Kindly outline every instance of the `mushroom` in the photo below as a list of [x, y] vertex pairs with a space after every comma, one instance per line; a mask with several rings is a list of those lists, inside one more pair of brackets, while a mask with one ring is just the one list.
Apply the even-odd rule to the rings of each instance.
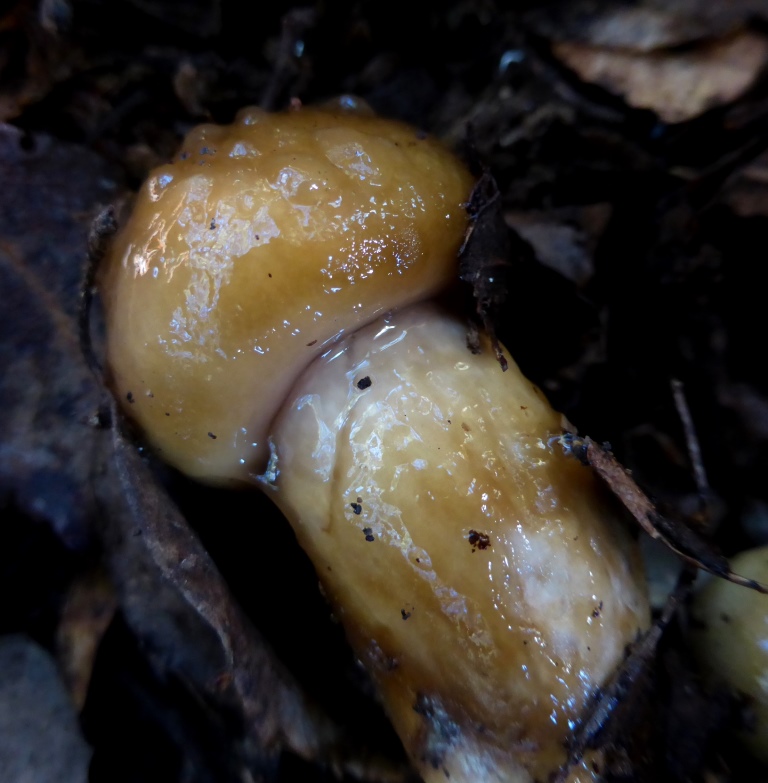
[[[466, 347], [465, 325], [439, 298], [454, 282], [456, 255], [468, 223], [465, 208], [473, 178], [442, 144], [408, 126], [340, 106], [272, 114], [248, 108], [228, 127], [203, 126], [190, 132], [174, 162], [153, 171], [110, 250], [101, 285], [108, 325], [108, 360], [113, 390], [161, 457], [202, 482], [257, 485], [272, 496], [295, 530], [360, 661], [365, 665], [412, 762], [426, 781], [527, 781], [544, 778], [566, 761], [565, 744], [590, 698], [620, 663], [626, 647], [648, 623], [649, 611], [635, 543], [589, 471], [549, 442], [562, 431], [561, 418], [514, 364], [503, 374], [489, 349], [475, 356]], [[585, 765], [580, 779], [593, 779]]]
[[[712, 579], [696, 594], [692, 607], [692, 627], [693, 649], [707, 678], [717, 684], [726, 686], [736, 695], [744, 698], [750, 715], [749, 726], [741, 732], [741, 738], [756, 758], [768, 765], [768, 597], [756, 591], [745, 591], [742, 586], [720, 579]], [[761, 547], [741, 552], [730, 561], [732, 569], [762, 582], [768, 581], [768, 547]]]

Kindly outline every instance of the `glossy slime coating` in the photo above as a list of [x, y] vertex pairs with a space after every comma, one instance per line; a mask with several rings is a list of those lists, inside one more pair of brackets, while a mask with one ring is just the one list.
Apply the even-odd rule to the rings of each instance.
[[[768, 765], [768, 596], [744, 588], [721, 579], [713, 579], [697, 594], [692, 608], [694, 635], [694, 650], [707, 674], [713, 679], [725, 684], [736, 693], [747, 696], [754, 721], [754, 730], [742, 733], [742, 738], [756, 756]], [[743, 552], [731, 559], [731, 568], [736, 572], [765, 583], [768, 579], [768, 546]]]
[[[649, 620], [634, 544], [598, 491], [589, 471], [548, 444], [560, 431], [560, 418], [513, 364], [502, 374], [490, 351], [475, 357], [467, 351], [463, 324], [433, 305], [420, 304], [452, 284], [467, 219], [463, 206], [471, 191], [472, 178], [448, 151], [407, 126], [359, 114], [304, 109], [273, 116], [247, 109], [229, 128], [204, 126], [192, 132], [174, 162], [155, 171], [140, 193], [131, 217], [114, 242], [102, 281], [112, 387], [164, 458], [190, 475], [212, 482], [254, 482], [258, 477], [285, 512], [314, 563], [357, 654], [372, 674], [396, 729], [424, 779], [466, 783], [544, 779], [565, 760], [564, 744], [591, 695], [620, 662], [625, 646]], [[588, 764], [570, 779], [592, 780]]]
[[591, 472], [548, 442], [561, 432], [561, 419], [511, 361], [509, 371], [502, 374], [490, 350], [476, 357], [467, 351], [464, 325], [434, 306], [419, 305], [379, 320], [341, 342], [304, 372], [272, 432], [274, 456], [265, 479], [309, 554], [358, 654], [375, 679], [395, 727], [426, 781], [542, 781], [565, 760], [564, 745], [590, 696], [622, 660], [624, 649], [649, 622], [649, 610], [633, 542], [599, 491]]
[[467, 222], [463, 206], [473, 185], [469, 174], [446, 148], [408, 126], [358, 113], [304, 109], [277, 115], [249, 108], [230, 127], [201, 126], [190, 133], [175, 161], [154, 171], [139, 193], [130, 218], [112, 245], [101, 287], [108, 321], [108, 356], [114, 391], [165, 459], [190, 475], [212, 482], [246, 481], [267, 462], [266, 429], [301, 370], [339, 334], [354, 331], [384, 311], [429, 297], [454, 279], [457, 252]]

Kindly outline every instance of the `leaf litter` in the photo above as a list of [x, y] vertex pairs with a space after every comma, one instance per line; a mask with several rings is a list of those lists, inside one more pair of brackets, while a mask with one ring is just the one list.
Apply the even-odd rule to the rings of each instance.
[[[517, 13], [452, 2], [439, 17], [414, 9], [402, 41], [386, 37], [383, 11], [367, 3], [348, 11], [315, 8], [281, 22], [282, 9], [269, 9], [257, 43], [231, 24], [227, 3], [193, 2], [177, 15], [148, 0], [122, 8], [123, 44], [116, 48], [97, 1], [70, 18], [68, 2], [45, 3], [38, 17], [0, 16], [13, 59], [0, 62], [0, 106], [14, 125], [0, 129], [0, 291], [9, 292], [0, 325], [0, 427], [0, 491], [5, 515], [27, 525], [48, 524], [64, 546], [63, 578], [41, 577], [53, 613], [7, 612], [3, 629], [42, 636], [74, 673], [69, 686], [87, 716], [99, 706], [90, 673], [120, 664], [108, 642], [124, 622], [158, 678], [163, 697], [150, 697], [150, 712], [181, 758], [193, 745], [191, 723], [178, 730], [165, 710], [178, 683], [202, 715], [229, 715], [205, 763], [231, 779], [290, 779], [289, 770], [318, 781], [329, 768], [360, 780], [401, 780], [408, 776], [402, 757], [369, 735], [366, 748], [332, 705], [341, 688], [367, 696], [369, 686], [350, 663], [338, 667], [334, 695], [323, 694], [322, 676], [281, 638], [280, 623], [241, 590], [214, 523], [201, 518], [184, 495], [198, 492], [135, 452], [78, 345], [79, 286], [91, 218], [122, 197], [201, 115], [225, 121], [245, 102], [285, 105], [295, 96], [306, 103], [353, 88], [380, 111], [406, 118], [453, 140], [468, 139], [480, 168], [488, 171], [460, 268], [481, 326], [494, 330], [525, 370], [568, 416], [596, 438], [578, 441], [648, 529], [693, 562], [730, 576], [721, 554], [766, 541], [745, 515], [765, 502], [762, 476], [768, 463], [765, 386], [744, 336], [761, 333], [759, 248], [768, 195], [761, 169], [767, 118], [762, 48], [732, 59], [728, 90], [705, 75], [724, 70], [716, 55], [728, 42], [761, 41], [761, 4], [741, 2], [719, 8], [689, 0], [671, 11], [664, 4], [560, 2]], [[718, 739], [736, 776], [724, 775], [711, 753], [698, 758], [681, 750], [687, 736], [716, 738], [714, 714], [688, 716], [688, 729], [671, 730], [680, 747], [662, 751], [635, 692], [670, 716], [684, 715], [681, 699], [657, 671], [687, 672], [684, 637], [676, 626], [683, 602], [676, 591], [646, 640], [641, 640], [578, 734], [570, 752], [602, 743], [613, 756], [612, 775], [634, 769], [638, 780], [674, 770], [678, 780], [716, 769], [721, 779], [736, 779], [750, 763]], [[683, 379], [693, 421], [706, 421], [695, 466], [705, 468], [710, 506], [723, 509], [724, 522], [711, 539], [679, 522], [702, 497], [698, 472], [673, 455], [692, 451], [668, 389], [675, 378]], [[715, 89], [675, 116], [665, 81], [646, 69], [655, 59], [676, 76], [689, 72]], [[623, 57], [620, 78], [568, 69], [567, 49], [583, 57]], [[47, 53], [31, 41], [43, 26], [58, 42]], [[107, 564], [108, 581], [89, 587], [86, 577]], [[34, 556], [14, 542], [21, 563], [34, 567]], [[597, 443], [608, 441], [633, 478]], [[647, 743], [633, 748], [628, 725]], [[646, 98], [629, 89], [640, 78]], [[652, 505], [638, 485], [662, 500]]]

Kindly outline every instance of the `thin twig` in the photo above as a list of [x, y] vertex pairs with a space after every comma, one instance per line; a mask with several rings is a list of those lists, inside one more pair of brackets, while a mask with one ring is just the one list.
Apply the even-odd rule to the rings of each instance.
[[668, 519], [658, 512], [655, 506], [622, 465], [618, 461], [607, 446], [601, 446], [588, 437], [581, 437], [568, 432], [551, 440], [559, 443], [566, 452], [592, 468], [650, 537], [662, 542], [685, 562], [692, 566], [734, 583], [768, 595], [768, 587], [758, 582], [736, 574], [731, 570], [727, 559], [718, 552], [709, 541], [683, 523]]
[[708, 527], [710, 523], [710, 513], [712, 494], [703, 460], [700, 443], [686, 397], [683, 383], [677, 379], [671, 379], [670, 383], [677, 413], [682, 424], [687, 448], [700, 501], [700, 509], [704, 516], [704, 524]]

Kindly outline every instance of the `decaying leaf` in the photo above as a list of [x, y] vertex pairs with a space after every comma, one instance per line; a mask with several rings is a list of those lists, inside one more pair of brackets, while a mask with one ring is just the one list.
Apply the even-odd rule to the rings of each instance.
[[73, 47], [66, 47], [63, 34], [71, 21], [72, 10], [68, 0], [47, 0], [38, 4], [18, 0], [13, 3], [7, 3], [0, 7], [0, 122], [5, 122], [19, 115], [26, 106], [43, 97], [56, 82], [69, 76], [76, 67], [79, 52]]
[[727, 3], [713, 3], [708, 0], [677, 0], [673, 4], [662, 0], [634, 0], [630, 2], [617, 2], [613, 0], [571, 0], [571, 2], [538, 6], [525, 14], [525, 19], [538, 33], [553, 41], [569, 41], [604, 48], [643, 52], [680, 47], [709, 38], [721, 37], [734, 31], [754, 18], [766, 17], [767, 8], [761, 0], [733, 0]]
[[[167, 159], [180, 136], [201, 118], [227, 123], [245, 103], [281, 107], [353, 91], [382, 113], [410, 120], [456, 144], [468, 136], [495, 180], [478, 191], [460, 272], [474, 292], [477, 321], [494, 327], [517, 361], [571, 419], [617, 444], [623, 460], [677, 517], [691, 519], [703, 492], [690, 464], [705, 470], [725, 522], [717, 536], [726, 552], [768, 541], [768, 503], [762, 477], [768, 464], [768, 394], [753, 336], [761, 334], [765, 269], [760, 257], [768, 206], [764, 151], [768, 123], [764, 1], [560, 0], [523, 10], [490, 3], [449, 2], [440, 13], [411, 4], [398, 37], [389, 32], [399, 6], [346, 2], [295, 9], [265, 7], [256, 30], [217, 0], [188, 3], [15, 0], [0, 10], [0, 116], [16, 123], [0, 127], [0, 367], [0, 481], [2, 586], [12, 598], [0, 611], [0, 631], [31, 634], [70, 667], [70, 690], [84, 707], [97, 757], [121, 773], [133, 734], [117, 724], [163, 725], [185, 766], [164, 776], [168, 783], [219, 781], [218, 755], [207, 776], [194, 770], [206, 742], [219, 743], [238, 779], [329, 780], [334, 772], [367, 781], [407, 779], [398, 749], [374, 763], [359, 736], [378, 732], [340, 697], [344, 682], [375, 712], [351, 655], [330, 674], [323, 660], [304, 665], [304, 640], [318, 634], [287, 629], [281, 607], [259, 597], [252, 584], [269, 585], [271, 575], [210, 530], [220, 524], [194, 512], [202, 489], [169, 482], [180, 517], [157, 487], [168, 475], [147, 468], [126, 437], [105, 427], [109, 402], [78, 347], [79, 286], [90, 220], [117, 197], [122, 181], [136, 188], [149, 167]], [[654, 783], [658, 779], [755, 780], [762, 775], [700, 716], [708, 694], [696, 691], [679, 628], [671, 623], [660, 649], [641, 641], [574, 739], [573, 756], [593, 743], [612, 756], [608, 778]], [[725, 572], [724, 559], [656, 511], [597, 446], [592, 460], [650, 530], [691, 562]], [[682, 433], [669, 398], [669, 377], [683, 377], [702, 440], [698, 460], [686, 460]], [[141, 703], [146, 695], [135, 672], [149, 670], [163, 696], [136, 716], [127, 716], [103, 694], [105, 668]], [[654, 711], [618, 730], [654, 665]], [[269, 556], [285, 555], [286, 540], [272, 524], [249, 535]], [[87, 580], [103, 554], [111, 576], [95, 586]], [[107, 743], [92, 726], [104, 723], [126, 742]], [[131, 783], [147, 779], [143, 761], [124, 775]], [[625, 751], [626, 732], [634, 733], [637, 753]], [[332, 626], [318, 598], [318, 625]], [[124, 646], [134, 650], [130, 662], [114, 652]], [[500, 229], [499, 212], [518, 234]], [[4, 739], [19, 741], [12, 721]], [[654, 757], [644, 778], [641, 759]]]
[[609, 204], [593, 204], [578, 209], [537, 211], [506, 211], [505, 221], [526, 241], [532, 246], [538, 261], [574, 283], [579, 288], [586, 286], [594, 274], [594, 254], [595, 246], [610, 218], [611, 208]]
[[263, 766], [287, 744], [307, 758], [316, 753], [324, 733], [300, 689], [276, 660], [233, 602], [225, 583], [206, 551], [130, 443], [119, 433], [119, 415], [114, 411], [114, 441], [116, 469], [126, 508], [113, 514], [105, 541], [122, 608], [132, 628], [162, 660], [175, 659], [174, 672], [211, 703], [240, 705], [247, 725], [246, 742]]
[[555, 55], [584, 80], [598, 85], [613, 93], [621, 95], [633, 107], [653, 110], [666, 123], [677, 123], [697, 117], [709, 109], [734, 101], [750, 88], [768, 61], [768, 40], [764, 35], [742, 30], [721, 40], [704, 43], [692, 50], [643, 53], [597, 48], [569, 42], [556, 43], [553, 48]]
[[[505, 225], [498, 186], [489, 171], [484, 171], [474, 188], [467, 207], [470, 222], [459, 254], [461, 279], [470, 284], [476, 301], [476, 310], [483, 327], [490, 336], [495, 353], [502, 370], [506, 370], [508, 366], [495, 333], [494, 317], [507, 298], [512, 249], [511, 232]], [[475, 353], [480, 350], [476, 335], [469, 335], [469, 347]]]
[[89, 223], [95, 205], [114, 199], [115, 185], [105, 161], [85, 149], [44, 137], [31, 139], [31, 150], [22, 133], [8, 126], [0, 126], [0, 224], [4, 228], [0, 240], [0, 287], [6, 300], [0, 323], [0, 364], [3, 368], [3, 382], [0, 387], [0, 496], [9, 496], [30, 515], [48, 521], [68, 545], [76, 549], [86, 545], [96, 513], [90, 484], [100, 471], [100, 434], [92, 425], [102, 401], [102, 393], [81, 355], [76, 325], [80, 285]]
[[241, 714], [244, 725], [241, 747], [242, 762], [252, 775], [268, 776], [280, 754], [289, 751], [304, 759], [364, 774], [370, 781], [399, 781], [406, 773], [403, 765], [383, 758], [366, 748], [360, 755], [348, 743], [345, 729], [312, 703], [235, 603], [228, 588], [206, 550], [152, 474], [132, 444], [121, 434], [118, 413], [113, 409], [115, 465], [124, 503], [121, 509], [113, 505], [109, 528], [105, 532], [105, 543], [120, 604], [132, 629], [146, 644], [157, 667], [181, 679], [185, 686], [216, 710]]
[[95, 661], [101, 641], [117, 610], [117, 603], [114, 588], [102, 569], [96, 569], [75, 578], [68, 590], [57, 631], [56, 645], [57, 659], [72, 700], [79, 712], [85, 704]]

